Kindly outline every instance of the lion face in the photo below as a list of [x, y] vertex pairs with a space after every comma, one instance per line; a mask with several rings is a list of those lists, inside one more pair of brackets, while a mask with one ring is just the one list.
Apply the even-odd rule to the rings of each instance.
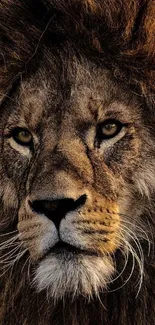
[[116, 273], [114, 256], [117, 250], [121, 250], [124, 254], [128, 254], [132, 241], [136, 242], [136, 238], [140, 238], [145, 227], [145, 222], [140, 220], [150, 193], [150, 188], [154, 186], [154, 167], [148, 143], [152, 142], [147, 122], [142, 128], [143, 112], [141, 104], [130, 90], [114, 82], [109, 72], [85, 60], [81, 62], [74, 58], [69, 60], [65, 59], [61, 60], [55, 55], [52, 60], [48, 55], [34, 74], [22, 80], [12, 99], [5, 104], [5, 113], [1, 121], [1, 128], [3, 132], [1, 139], [1, 173], [5, 174], [8, 186], [3, 185], [3, 209], [6, 221], [18, 230], [19, 236], [23, 251], [29, 254], [33, 268], [34, 279], [33, 284], [38, 291], [48, 290], [49, 294], [56, 299], [66, 294], [91, 296], [93, 294], [105, 289]]

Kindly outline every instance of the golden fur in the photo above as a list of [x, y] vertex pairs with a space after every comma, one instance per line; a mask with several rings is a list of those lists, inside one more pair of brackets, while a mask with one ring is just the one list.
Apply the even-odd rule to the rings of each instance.
[[[0, 78], [1, 109], [0, 122], [0, 148], [1, 152], [0, 165], [0, 209], [1, 213], [0, 230], [0, 261], [1, 265], [0, 324], [5, 325], [59, 324], [68, 325], [112, 325], [119, 324], [152, 325], [154, 321], [155, 305], [154, 275], [155, 269], [153, 250], [155, 242], [154, 200], [155, 190], [155, 156], [154, 141], [155, 137], [154, 94], [154, 8], [152, 0], [139, 1], [111, 0], [106, 1], [80, 0], [76, 1], [62, 0], [38, 0], [37, 5], [34, 1], [2, 0], [0, 6], [1, 39], [0, 44], [1, 55]], [[106, 132], [112, 132], [108, 127], [116, 129], [112, 136], [105, 136]]]

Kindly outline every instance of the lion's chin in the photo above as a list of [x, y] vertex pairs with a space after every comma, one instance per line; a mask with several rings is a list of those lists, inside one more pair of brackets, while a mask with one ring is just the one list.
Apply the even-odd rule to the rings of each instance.
[[81, 294], [86, 297], [90, 297], [95, 294], [97, 295], [106, 288], [108, 283], [111, 279], [114, 272], [114, 268], [112, 260], [109, 256], [100, 257], [100, 256], [81, 254], [69, 252], [55, 253], [51, 253], [40, 262], [36, 269], [34, 283], [37, 288], [38, 293], [39, 291], [46, 290], [49, 296], [56, 300], [62, 298], [66, 295], [72, 296], [73, 298]]

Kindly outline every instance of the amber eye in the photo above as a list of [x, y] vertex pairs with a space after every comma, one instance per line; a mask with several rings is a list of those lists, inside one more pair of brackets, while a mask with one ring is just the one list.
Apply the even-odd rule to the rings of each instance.
[[22, 128], [18, 128], [14, 129], [14, 130], [12, 134], [13, 139], [19, 144], [25, 146], [27, 146], [31, 145], [32, 140], [32, 136], [30, 132], [26, 129]]
[[123, 125], [120, 121], [114, 120], [109, 119], [98, 125], [97, 134], [97, 138], [101, 139], [99, 140], [104, 140], [112, 138], [116, 136], [121, 130], [123, 126]]

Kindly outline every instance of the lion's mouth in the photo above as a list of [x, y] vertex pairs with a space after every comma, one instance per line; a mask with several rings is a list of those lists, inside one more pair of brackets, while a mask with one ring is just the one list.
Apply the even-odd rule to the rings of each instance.
[[62, 241], [60, 241], [57, 243], [46, 252], [42, 258], [43, 259], [51, 254], [58, 255], [63, 255], [61, 254], [69, 255], [69, 254], [73, 256], [83, 255], [87, 255], [88, 256], [93, 255], [97, 256], [100, 254], [98, 254], [94, 251], [90, 249], [87, 250], [82, 248], [76, 247], [72, 245]]

